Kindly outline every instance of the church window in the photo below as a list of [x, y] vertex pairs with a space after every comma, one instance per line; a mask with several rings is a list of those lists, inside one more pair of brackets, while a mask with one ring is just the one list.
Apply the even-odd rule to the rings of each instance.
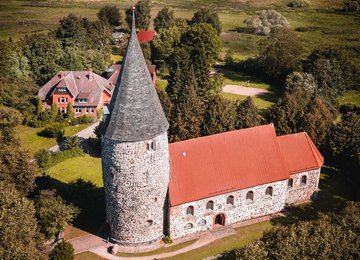
[[214, 202], [212, 201], [208, 201], [206, 205], [206, 210], [209, 211], [213, 211], [214, 209]]
[[207, 220], [203, 219], [198, 222], [198, 226], [205, 226], [206, 225], [206, 221]]
[[266, 196], [270, 196], [270, 198], [273, 194], [273, 188], [271, 187], [267, 187], [265, 194]]
[[149, 227], [153, 225], [153, 221], [152, 220], [148, 220], [145, 222], [145, 226], [148, 227]]
[[187, 207], [186, 211], [186, 215], [189, 216], [193, 216], [194, 214], [194, 207], [192, 206], [188, 206], [190, 207]]
[[229, 197], [228, 195], [226, 202], [227, 206], [233, 206], [234, 204], [234, 196], [230, 195]]
[[184, 230], [188, 230], [193, 228], [193, 224], [192, 223], [188, 223], [184, 226]]
[[291, 189], [293, 186], [293, 179], [289, 179], [288, 182], [288, 189]]
[[156, 151], [156, 145], [155, 141], [149, 141], [148, 143], [147, 141], [146, 148], [147, 146], [147, 151]]
[[246, 200], [249, 201], [249, 202], [254, 200], [254, 195], [253, 191], [248, 191], [250, 192], [247, 192], [246, 196]]
[[307, 183], [307, 176], [305, 175], [304, 174], [301, 178], [301, 183], [300, 184], [302, 185], [306, 185]]

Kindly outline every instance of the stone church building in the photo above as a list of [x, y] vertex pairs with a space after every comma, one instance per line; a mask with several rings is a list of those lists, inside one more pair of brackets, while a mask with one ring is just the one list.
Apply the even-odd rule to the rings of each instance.
[[308, 200], [317, 192], [323, 158], [306, 133], [300, 133], [276, 137], [274, 126], [270, 124], [239, 130], [168, 144], [167, 132], [169, 125], [162, 108], [138, 41], [133, 20], [132, 31], [120, 74], [109, 107], [110, 114], [106, 117], [102, 143], [102, 161], [106, 206], [107, 221], [110, 227], [110, 237], [113, 242], [128, 246], [142, 246], [158, 243], [166, 234], [174, 239], [242, 221], [278, 212], [284, 209], [287, 204], [297, 203]]

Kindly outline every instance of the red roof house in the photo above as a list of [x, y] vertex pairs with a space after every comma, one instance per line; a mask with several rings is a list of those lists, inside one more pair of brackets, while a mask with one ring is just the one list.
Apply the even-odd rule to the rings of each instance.
[[156, 33], [157, 32], [153, 31], [140, 30], [137, 34], [138, 39], [139, 43], [146, 43], [151, 42], [156, 35]]

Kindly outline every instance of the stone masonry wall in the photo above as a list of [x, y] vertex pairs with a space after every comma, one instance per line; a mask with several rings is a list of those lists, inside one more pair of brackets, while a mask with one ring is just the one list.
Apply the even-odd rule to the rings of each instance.
[[[120, 244], [135, 245], [154, 242], [162, 238], [164, 231], [164, 208], [168, 186], [169, 178], [169, 159], [167, 134], [166, 132], [151, 140], [134, 142], [120, 142], [104, 138], [102, 145], [102, 160], [104, 187], [105, 192], [107, 220], [110, 225], [111, 237], [114, 241]], [[147, 143], [150, 141], [155, 142], [155, 151], [151, 150], [147, 151]]]
[[[290, 178], [293, 179], [293, 187], [288, 187], [287, 193], [288, 193], [286, 201], [287, 204], [290, 204], [297, 203], [311, 199], [313, 195], [318, 189], [320, 174], [320, 169], [315, 169], [317, 170], [308, 171], [294, 174], [290, 175]], [[302, 176], [306, 176], [307, 181], [305, 185], [301, 184], [301, 180]]]
[[[281, 211], [284, 208], [287, 194], [287, 180], [284, 180], [237, 191], [212, 197], [197, 201], [176, 206], [170, 208], [170, 236], [173, 238], [177, 238], [195, 233], [201, 231], [207, 230], [213, 227], [216, 215], [221, 214], [225, 214], [225, 225], [277, 212]], [[226, 205], [227, 197], [231, 195], [234, 196], [234, 205]], [[253, 191], [254, 195], [254, 199], [253, 201], [245, 199], [248, 191]], [[194, 206], [194, 215], [192, 216], [186, 214], [186, 209], [190, 206]], [[214, 201], [214, 210], [207, 210], [206, 205], [208, 201]], [[273, 188], [273, 195], [271, 196], [265, 194], [266, 189], [270, 186]]]

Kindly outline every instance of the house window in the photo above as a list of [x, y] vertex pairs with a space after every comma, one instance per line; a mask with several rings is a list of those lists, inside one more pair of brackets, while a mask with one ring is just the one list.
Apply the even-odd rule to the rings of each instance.
[[65, 98], [65, 102], [68, 103], [68, 98]]
[[288, 189], [291, 189], [293, 186], [293, 179], [289, 179], [288, 182]]
[[78, 99], [78, 102], [81, 103], [87, 103], [87, 99]]
[[90, 113], [93, 114], [94, 112], [94, 108], [90, 108]]
[[188, 230], [193, 228], [193, 224], [192, 223], [188, 223], [184, 226], [184, 230]]
[[194, 216], [194, 207], [192, 206], [188, 206], [190, 207], [187, 207], [186, 211], [186, 215], [189, 216]]
[[66, 108], [60, 108], [59, 110], [61, 111], [59, 112], [66, 113]]
[[254, 200], [254, 195], [253, 191], [248, 191], [250, 192], [247, 192], [246, 196], [246, 200], [250, 202]]
[[89, 108], [85, 108], [85, 114], [88, 114], [89, 112]]
[[146, 148], [147, 146], [147, 151], [155, 151], [156, 150], [156, 146], [155, 141], [149, 141], [148, 143], [147, 141]]
[[234, 196], [230, 195], [229, 197], [228, 195], [226, 202], [227, 206], [233, 206], [234, 204]]
[[60, 103], [60, 98], [57, 98], [57, 103]]
[[305, 175], [301, 177], [301, 183], [299, 184], [303, 185], [306, 185], [307, 183], [307, 176]]
[[83, 111], [82, 110], [80, 107], [76, 107], [75, 109], [75, 113], [78, 114], [79, 114]]
[[214, 209], [214, 202], [212, 201], [208, 201], [206, 205], [206, 210], [209, 211], [213, 211]]
[[67, 102], [67, 98], [63, 97], [61, 97], [61, 99], [60, 103], [66, 103]]
[[271, 187], [267, 187], [265, 194], [266, 196], [270, 196], [270, 198], [273, 194], [273, 188]]

